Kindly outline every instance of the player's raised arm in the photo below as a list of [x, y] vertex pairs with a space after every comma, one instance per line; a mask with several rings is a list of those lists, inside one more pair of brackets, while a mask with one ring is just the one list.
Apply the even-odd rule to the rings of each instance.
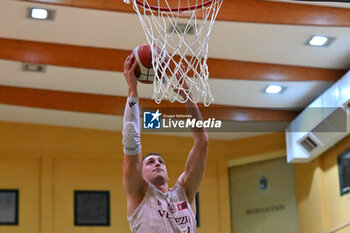
[[134, 70], [137, 64], [136, 60], [133, 55], [129, 55], [124, 64], [124, 73], [128, 86], [128, 96], [125, 108], [123, 124], [123, 148], [124, 152], [123, 171], [123, 186], [127, 201], [127, 207], [128, 217], [132, 214], [142, 200], [144, 195], [145, 185], [146, 185], [142, 175], [141, 152], [140, 130], [139, 119], [139, 103], [137, 89], [137, 80], [134, 74]]
[[[192, 148], [188, 155], [185, 167], [184, 173], [179, 177], [178, 182], [185, 190], [189, 202], [193, 205], [194, 198], [200, 184], [204, 175], [207, 157], [208, 147], [208, 136], [206, 130], [203, 128], [192, 129], [193, 139], [194, 137], [194, 143]], [[197, 104], [187, 101], [186, 106], [187, 111], [191, 116], [197, 120], [203, 120], [202, 116], [198, 108]], [[188, 83], [184, 83], [183, 86], [188, 89], [187, 84]], [[185, 93], [181, 93], [179, 94], [186, 95]]]

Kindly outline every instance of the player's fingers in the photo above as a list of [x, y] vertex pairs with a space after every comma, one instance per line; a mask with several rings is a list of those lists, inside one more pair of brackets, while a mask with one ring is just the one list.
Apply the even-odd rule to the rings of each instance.
[[135, 70], [135, 69], [137, 65], [137, 60], [134, 58], [132, 59], [133, 61], [131, 68], [132, 71]]
[[185, 69], [185, 65], [184, 67], [183, 63], [181, 63], [180, 66], [183, 72]]
[[132, 55], [129, 55], [126, 59], [124, 63], [124, 70], [128, 70], [130, 66], [129, 64], [130, 62], [130, 56]]
[[183, 73], [183, 71], [184, 70], [180, 69], [176, 72], [176, 76], [177, 80], [181, 80], [180, 79]]
[[133, 64], [134, 60], [136, 60], [133, 54], [132, 54], [128, 56], [125, 62], [125, 64], [124, 69], [129, 70], [131, 69]]

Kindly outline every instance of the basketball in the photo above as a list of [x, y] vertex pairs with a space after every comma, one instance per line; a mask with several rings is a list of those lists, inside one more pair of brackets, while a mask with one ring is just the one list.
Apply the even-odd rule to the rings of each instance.
[[[154, 78], [155, 76], [155, 72], [153, 68], [152, 61], [152, 52], [150, 44], [144, 44], [137, 46], [133, 51], [133, 53], [138, 64], [135, 69], [134, 72], [137, 79], [139, 81], [142, 83], [149, 84], [153, 83]], [[156, 47], [155, 51], [157, 52], [157, 55], [160, 55], [163, 61], [167, 61], [168, 57], [167, 58], [166, 53], [161, 54], [161, 51], [159, 47]]]

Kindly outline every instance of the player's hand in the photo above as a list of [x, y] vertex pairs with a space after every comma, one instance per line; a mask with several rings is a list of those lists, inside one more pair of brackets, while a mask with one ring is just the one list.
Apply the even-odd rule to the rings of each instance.
[[135, 92], [137, 96], [137, 79], [134, 73], [134, 71], [137, 65], [137, 61], [134, 55], [132, 54], [126, 58], [124, 65], [124, 75], [127, 82], [129, 89], [129, 97], [130, 95], [130, 94], [135, 95]]
[[[184, 72], [185, 68], [183, 64], [181, 64], [180, 67], [181, 67], [176, 73], [176, 75], [175, 75], [178, 82], [176, 86], [173, 87], [174, 91], [180, 95], [185, 99], [186, 98], [186, 94], [185, 91], [189, 91], [190, 89], [190, 88], [187, 81], [186, 80], [186, 76]], [[182, 87], [181, 89], [176, 87]]]

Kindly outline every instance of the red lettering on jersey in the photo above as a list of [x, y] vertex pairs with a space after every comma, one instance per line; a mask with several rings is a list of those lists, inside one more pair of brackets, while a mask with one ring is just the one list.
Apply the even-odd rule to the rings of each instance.
[[182, 202], [182, 203], [177, 204], [177, 207], [179, 211], [186, 209], [187, 209], [187, 203], [186, 202]]

